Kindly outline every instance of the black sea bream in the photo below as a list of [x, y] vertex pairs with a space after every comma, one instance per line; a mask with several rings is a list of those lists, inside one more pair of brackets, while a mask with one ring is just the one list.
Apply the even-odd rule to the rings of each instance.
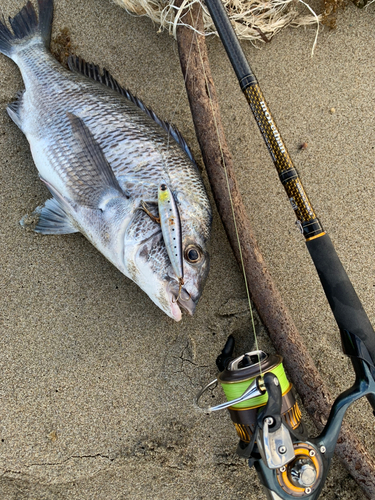
[[[181, 319], [180, 306], [192, 314], [199, 298], [209, 269], [209, 260], [206, 247], [210, 232], [212, 215], [210, 205], [198, 170], [184, 141], [176, 130], [160, 120], [137, 99], [124, 89], [106, 72], [101, 75], [97, 67], [87, 64], [76, 58], [70, 60], [70, 71], [61, 66], [49, 52], [53, 7], [53, 0], [39, 0], [39, 21], [30, 1], [10, 22], [11, 28], [0, 22], [0, 51], [14, 61], [20, 69], [26, 90], [18, 95], [18, 100], [7, 107], [8, 114], [27, 137], [35, 164], [41, 178], [54, 197], [36, 210], [40, 219], [33, 230], [45, 234], [65, 234], [79, 231], [110, 261], [124, 274], [138, 284], [165, 313], [177, 321]], [[173, 243], [164, 241], [160, 225], [155, 218], [158, 214], [158, 189], [161, 184], [167, 185], [177, 206], [180, 220], [180, 246], [183, 256], [183, 281], [176, 276], [168, 256], [167, 246]]]

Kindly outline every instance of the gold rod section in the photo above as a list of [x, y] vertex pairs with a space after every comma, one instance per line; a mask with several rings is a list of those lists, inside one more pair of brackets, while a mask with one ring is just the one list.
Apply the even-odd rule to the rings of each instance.
[[258, 84], [252, 83], [242, 90], [250, 106], [276, 168], [277, 172], [286, 192], [297, 219], [301, 231], [307, 240], [324, 232], [317, 218], [310, 201], [306, 193], [301, 180], [295, 168], [269, 109]]

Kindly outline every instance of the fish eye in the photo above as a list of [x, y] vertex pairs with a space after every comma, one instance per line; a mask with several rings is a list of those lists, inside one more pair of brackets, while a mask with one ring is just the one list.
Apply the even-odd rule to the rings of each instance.
[[191, 245], [186, 248], [185, 253], [185, 259], [189, 262], [193, 264], [194, 264], [200, 261], [202, 257], [202, 251], [198, 247]]

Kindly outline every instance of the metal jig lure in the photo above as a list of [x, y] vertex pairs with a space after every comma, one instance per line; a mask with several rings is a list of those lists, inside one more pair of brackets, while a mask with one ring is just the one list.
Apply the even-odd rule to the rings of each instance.
[[172, 192], [166, 184], [162, 183], [159, 187], [158, 192], [158, 205], [160, 222], [164, 241], [169, 258], [173, 269], [177, 277], [179, 284], [179, 290], [176, 302], [180, 298], [182, 286], [184, 285], [184, 280], [182, 242], [181, 224], [177, 205]]
[[176, 275], [179, 285], [179, 290], [176, 299], [176, 303], [180, 298], [182, 301], [181, 293], [184, 282], [182, 240], [181, 223], [178, 208], [172, 192], [166, 184], [162, 183], [158, 189], [158, 205], [159, 217], [153, 215], [148, 208], [146, 203], [142, 202], [138, 210], [143, 210], [155, 223], [160, 224], [165, 245], [172, 267]]

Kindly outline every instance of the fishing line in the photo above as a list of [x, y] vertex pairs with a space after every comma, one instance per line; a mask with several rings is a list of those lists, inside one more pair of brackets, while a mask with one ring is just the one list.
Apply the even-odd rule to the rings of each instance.
[[[244, 279], [247, 298], [250, 314], [254, 340], [256, 350], [259, 350], [254, 317], [252, 307], [249, 287], [245, 269], [244, 261], [242, 251], [232, 197], [229, 183], [229, 179], [221, 141], [216, 116], [212, 102], [212, 98], [209, 84], [203, 61], [203, 58], [200, 47], [199, 42], [197, 44], [200, 61], [208, 95], [215, 128], [220, 150], [220, 154], [224, 171], [229, 199], [230, 203], [232, 216], [240, 258], [242, 272]], [[193, 31], [193, 38], [189, 49], [186, 66], [186, 72], [184, 76], [184, 80], [185, 88], [189, 69], [193, 45], [197, 40], [197, 34], [204, 36], [204, 33], [200, 33], [196, 26], [191, 26], [181, 22], [181, 25], [185, 26]], [[174, 25], [176, 27], [184, 7], [188, 2], [185, 0], [178, 10], [179, 15], [176, 14]], [[179, 95], [175, 109], [172, 114], [171, 123], [173, 121], [179, 105], [181, 101], [184, 90], [182, 90]], [[196, 24], [203, 8], [201, 2], [199, 2], [199, 7]], [[170, 138], [171, 134], [169, 131], [168, 136], [168, 143], [167, 147], [169, 148], [170, 144]], [[259, 359], [259, 371], [262, 376], [262, 372], [261, 363]], [[192, 1], [186, 8], [191, 7], [192, 4], [197, 2]]]
[[[176, 105], [174, 110], [172, 114], [170, 124], [172, 124], [178, 108], [182, 99], [183, 94], [185, 93], [184, 89], [182, 89], [178, 97]], [[178, 10], [176, 16], [176, 23], [179, 18], [185, 5], [187, 2], [187, 0], [184, 0], [181, 6]], [[189, 51], [187, 61], [187, 68], [188, 70], [192, 49], [193, 45], [192, 41]], [[169, 150], [171, 133], [169, 131], [168, 133], [167, 150]], [[187, 71], [184, 77], [184, 83], [186, 87]], [[174, 34], [175, 39], [178, 38], [174, 30], [173, 32], [173, 36]], [[180, 24], [186, 26], [188, 26], [183, 23]], [[176, 8], [175, 6], [172, 7]], [[196, 31], [195, 28], [194, 31]], [[176, 28], [177, 30], [177, 25]]]
[[[240, 257], [242, 271], [245, 283], [247, 297], [250, 313], [256, 350], [259, 350], [258, 345], [258, 340], [255, 327], [255, 322], [252, 307], [249, 288], [245, 268], [242, 251], [234, 208], [229, 182], [226, 164], [221, 141], [215, 112], [213, 107], [210, 87], [204, 65], [200, 46], [198, 40], [197, 45], [203, 73], [212, 113], [214, 124], [219, 145], [220, 153], [224, 170], [228, 194], [230, 202], [232, 215], [235, 231]], [[193, 37], [189, 53], [190, 56], [193, 44], [197, 36], [198, 31], [195, 27]], [[202, 6], [199, 1], [199, 9], [197, 17], [197, 22], [202, 9]], [[262, 375], [261, 363], [259, 362], [260, 375]], [[186, 75], [188, 74], [188, 63], [187, 65]], [[186, 76], [185, 77], [185, 83], [186, 81]]]

